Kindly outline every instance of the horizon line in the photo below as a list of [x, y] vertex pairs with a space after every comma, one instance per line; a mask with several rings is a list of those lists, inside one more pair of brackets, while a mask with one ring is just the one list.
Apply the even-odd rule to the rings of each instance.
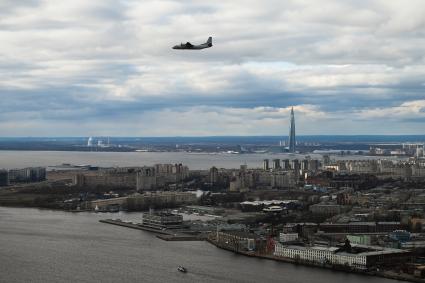
[[[236, 137], [236, 138], [241, 137], [288, 137], [288, 135], [216, 135], [194, 136], [183, 136], [185, 135], [179, 136], [126, 136], [104, 135], [87, 135], [85, 136], [4, 136], [0, 136], [0, 139], [23, 138], [21, 139], [30, 138], [87, 138], [91, 137], [122, 138], [199, 138]], [[425, 134], [318, 134], [302, 134], [300, 135], [296, 135], [296, 137], [401, 137], [405, 136], [414, 137], [425, 137]]]

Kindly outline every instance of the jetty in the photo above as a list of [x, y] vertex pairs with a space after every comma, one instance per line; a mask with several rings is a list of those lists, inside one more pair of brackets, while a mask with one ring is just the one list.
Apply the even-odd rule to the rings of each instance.
[[109, 219], [105, 219], [103, 220], [99, 220], [99, 222], [104, 223], [120, 226], [121, 226], [134, 229], [146, 231], [158, 234], [169, 235], [173, 235], [169, 231], [156, 229], [149, 227], [142, 225], [144, 224], [137, 223], [127, 222], [120, 220]]
[[120, 226], [128, 228], [146, 231], [150, 232], [155, 233], [157, 238], [167, 241], [205, 241], [207, 237], [205, 234], [195, 234], [191, 231], [164, 229], [158, 229], [147, 226], [140, 223], [136, 223], [123, 221], [118, 219], [106, 219], [104, 220], [99, 220], [99, 222], [109, 224]]

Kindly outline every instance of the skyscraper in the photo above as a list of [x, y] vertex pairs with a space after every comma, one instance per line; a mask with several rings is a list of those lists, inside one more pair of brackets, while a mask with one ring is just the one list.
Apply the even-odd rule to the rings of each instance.
[[295, 121], [293, 108], [292, 106], [291, 111], [290, 125], [289, 142], [289, 152], [290, 152], [294, 153], [296, 150], [295, 129]]
[[268, 170], [270, 169], [269, 164], [269, 160], [268, 159], [264, 159], [263, 162], [263, 170], [267, 171]]

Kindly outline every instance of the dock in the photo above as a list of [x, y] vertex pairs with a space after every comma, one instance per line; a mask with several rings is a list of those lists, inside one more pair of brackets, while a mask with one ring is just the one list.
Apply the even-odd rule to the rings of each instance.
[[202, 235], [195, 235], [179, 234], [175, 234], [173, 235], [157, 235], [156, 237], [163, 240], [168, 241], [204, 241], [206, 240], [206, 236]]
[[167, 230], [163, 230], [155, 229], [151, 227], [144, 226], [143, 224], [134, 223], [121, 221], [121, 220], [106, 219], [104, 220], [99, 220], [99, 222], [104, 223], [120, 226], [128, 228], [146, 231], [150, 232], [155, 233], [157, 238], [167, 241], [203, 241], [207, 238], [205, 234], [195, 234], [197, 235], [190, 234], [190, 230], [185, 233], [185, 231]]
[[106, 219], [104, 220], [99, 220], [99, 222], [104, 223], [120, 226], [121, 226], [134, 229], [146, 231], [158, 234], [167, 235], [173, 236], [172, 235], [172, 233], [168, 231], [164, 230], [160, 230], [149, 227], [143, 226], [142, 224], [138, 224], [121, 221], [121, 220]]

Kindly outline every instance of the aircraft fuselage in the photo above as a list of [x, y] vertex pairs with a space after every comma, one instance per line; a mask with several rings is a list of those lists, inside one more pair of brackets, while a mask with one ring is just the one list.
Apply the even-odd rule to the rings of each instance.
[[212, 46], [209, 46], [204, 44], [198, 45], [187, 46], [184, 44], [180, 44], [182, 45], [176, 45], [172, 48], [175, 49], [180, 49], [195, 50], [199, 50], [211, 47]]
[[206, 43], [205, 43], [198, 45], [193, 45], [189, 42], [185, 43], [181, 43], [180, 45], [176, 45], [173, 47], [172, 47], [173, 49], [186, 50], [199, 50], [212, 47], [212, 37], [209, 37]]

